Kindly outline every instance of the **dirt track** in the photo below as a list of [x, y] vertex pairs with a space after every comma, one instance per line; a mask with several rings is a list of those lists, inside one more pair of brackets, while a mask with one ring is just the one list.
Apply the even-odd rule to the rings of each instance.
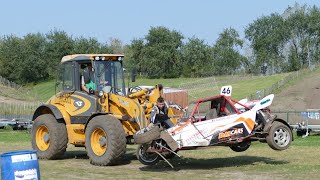
[[320, 109], [320, 78], [318, 73], [315, 73], [311, 75], [301, 80], [300, 80], [295, 84], [282, 90], [281, 93], [277, 94], [274, 100], [274, 102], [271, 108], [271, 109], [276, 110], [298, 110], [296, 111], [307, 109]]

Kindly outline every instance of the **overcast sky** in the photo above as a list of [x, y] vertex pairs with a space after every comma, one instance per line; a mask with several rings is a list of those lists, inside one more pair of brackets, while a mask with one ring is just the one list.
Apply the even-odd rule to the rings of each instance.
[[[130, 43], [131, 39], [144, 37], [148, 32], [151, 26], [164, 26], [181, 32], [186, 37], [190, 37], [195, 36], [205, 40], [208, 44], [213, 44], [224, 28], [233, 27], [243, 36], [243, 32], [245, 27], [254, 20], [263, 15], [268, 15], [274, 12], [282, 13], [289, 5], [292, 6], [296, 3], [292, 0], [232, 0], [222, 0], [218, 1], [210, 0], [193, 1], [189, 0], [163, 0], [155, 1], [139, 0], [133, 1], [115, 0], [111, 1], [105, 0], [98, 1], [78, 0], [54, 0], [50, 1], [30, 0], [27, 1], [7, 0], [1, 2], [0, 19], [0, 36], [4, 35], [13, 34], [19, 36], [37, 32], [46, 33], [53, 29], [62, 30], [73, 36], [95, 37], [101, 42], [106, 42], [110, 37], [119, 38], [125, 43]], [[320, 6], [320, 0], [302, 0], [297, 2], [300, 4], [315, 5]]]

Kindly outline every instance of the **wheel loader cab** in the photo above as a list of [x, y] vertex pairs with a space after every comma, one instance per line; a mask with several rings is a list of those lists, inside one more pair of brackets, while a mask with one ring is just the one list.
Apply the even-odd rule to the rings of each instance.
[[[85, 92], [92, 95], [99, 95], [99, 93], [104, 92], [108, 93], [110, 92], [121, 95], [126, 95], [124, 79], [122, 63], [123, 55], [116, 56], [118, 57], [110, 56], [112, 57], [104, 56], [92, 56], [90, 57], [86, 56], [82, 57], [80, 56], [69, 61], [66, 60], [62, 62], [59, 78], [59, 83], [57, 84], [62, 84], [61, 91], [66, 91], [71, 90]], [[84, 89], [92, 90], [89, 92]], [[83, 89], [82, 85], [86, 86]]]
[[108, 99], [101, 100], [103, 95], [110, 92], [121, 96], [125, 95], [124, 81], [122, 63], [123, 55], [69, 55], [62, 58], [59, 80], [61, 85], [59, 94], [56, 91], [56, 96], [50, 103], [56, 105], [63, 104], [63, 110], [70, 116], [70, 120], [65, 123], [68, 124], [80, 124], [85, 125], [94, 113], [107, 113], [108, 109], [101, 106], [98, 102], [104, 101], [108, 101]]

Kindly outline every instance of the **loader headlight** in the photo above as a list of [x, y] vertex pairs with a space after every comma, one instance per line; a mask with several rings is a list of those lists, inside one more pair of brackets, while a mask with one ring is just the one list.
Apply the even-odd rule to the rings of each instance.
[[99, 60], [99, 56], [97, 56], [96, 55], [95, 60]]
[[99, 94], [98, 94], [101, 98], [103, 95], [103, 91], [99, 91]]

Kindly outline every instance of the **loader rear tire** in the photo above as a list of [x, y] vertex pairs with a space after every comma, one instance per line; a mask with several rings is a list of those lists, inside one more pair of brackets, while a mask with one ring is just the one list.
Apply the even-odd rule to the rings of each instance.
[[142, 129], [135, 134], [133, 135], [134, 141], [135, 143], [140, 144], [144, 144], [152, 141], [160, 137], [161, 131], [161, 130], [158, 125], [150, 127], [143, 129]]
[[124, 130], [119, 120], [112, 116], [106, 115], [96, 116], [89, 122], [85, 131], [85, 143], [87, 154], [89, 157], [91, 164], [101, 166], [114, 165], [118, 164], [121, 159], [126, 151], [126, 138]]
[[58, 122], [53, 115], [49, 114], [45, 114], [38, 116], [34, 121], [34, 122], [32, 130], [32, 148], [37, 151], [37, 156], [41, 159], [58, 159], [62, 157], [65, 152], [67, 147], [68, 139], [67, 130], [65, 124], [61, 122]]

